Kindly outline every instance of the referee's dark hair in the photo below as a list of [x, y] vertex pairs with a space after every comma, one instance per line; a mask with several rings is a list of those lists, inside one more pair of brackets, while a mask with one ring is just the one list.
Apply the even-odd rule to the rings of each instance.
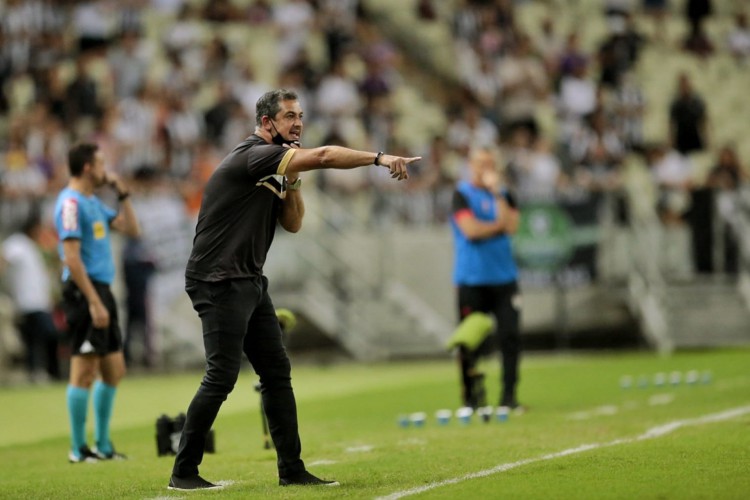
[[256, 125], [260, 126], [262, 123], [262, 117], [267, 116], [270, 118], [274, 118], [281, 108], [279, 102], [286, 100], [298, 100], [297, 92], [285, 89], [277, 89], [272, 91], [267, 92], [260, 97], [256, 103]]
[[70, 175], [73, 177], [80, 177], [83, 171], [84, 165], [87, 163], [93, 163], [95, 154], [99, 148], [97, 144], [91, 143], [79, 143], [70, 148], [68, 155], [68, 163]]

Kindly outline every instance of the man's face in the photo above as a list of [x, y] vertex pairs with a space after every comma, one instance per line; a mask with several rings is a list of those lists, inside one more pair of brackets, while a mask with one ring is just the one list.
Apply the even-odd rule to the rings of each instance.
[[105, 164], [103, 156], [101, 152], [97, 151], [94, 156], [92, 163], [89, 164], [89, 175], [95, 187], [101, 186], [106, 182]]
[[474, 152], [470, 160], [470, 166], [474, 182], [480, 185], [490, 188], [494, 187], [497, 183], [499, 178], [499, 174], [496, 167], [496, 161], [495, 157], [491, 152], [482, 150]]
[[298, 100], [283, 100], [280, 104], [281, 109], [272, 120], [269, 120], [269, 124], [267, 130], [273, 135], [279, 134], [283, 137], [285, 141], [300, 141], [303, 125], [303, 112]]
[[470, 160], [471, 167], [473, 172], [480, 175], [490, 171], [495, 171], [496, 165], [494, 156], [490, 152], [484, 151], [478, 151], [473, 154]]

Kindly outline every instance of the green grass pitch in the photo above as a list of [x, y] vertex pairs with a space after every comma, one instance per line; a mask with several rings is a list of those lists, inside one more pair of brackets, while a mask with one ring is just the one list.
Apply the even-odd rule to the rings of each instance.
[[[0, 499], [155, 499], [217, 496], [223, 498], [400, 498], [645, 499], [745, 499], [750, 491], [750, 348], [681, 353], [665, 358], [649, 353], [622, 353], [527, 355], [522, 362], [520, 400], [530, 408], [524, 415], [512, 414], [506, 422], [474, 420], [466, 426], [454, 419], [441, 427], [435, 418], [436, 410], [458, 408], [458, 372], [451, 359], [370, 364], [294, 365], [293, 378], [298, 405], [304, 459], [312, 473], [342, 482], [337, 488], [282, 488], [277, 485], [274, 451], [264, 449], [254, 374], [247, 366], [214, 425], [217, 453], [206, 455], [200, 471], [207, 480], [228, 482], [223, 491], [183, 494], [166, 490], [173, 458], [156, 456], [155, 419], [163, 413], [173, 416], [184, 411], [200, 380], [201, 373], [126, 377], [118, 393], [113, 424], [113, 441], [130, 457], [129, 461], [74, 465], [67, 463], [68, 431], [64, 384], [40, 387], [0, 387]], [[483, 361], [490, 403], [497, 404], [498, 363], [494, 358]], [[423, 411], [428, 417], [423, 427], [400, 427], [397, 417]], [[688, 385], [684, 377], [692, 370], [712, 375]], [[655, 387], [654, 378], [662, 372], [666, 383]], [[673, 372], [682, 375], [678, 385], [669, 381]], [[623, 377], [631, 376], [631, 386], [622, 388]]]

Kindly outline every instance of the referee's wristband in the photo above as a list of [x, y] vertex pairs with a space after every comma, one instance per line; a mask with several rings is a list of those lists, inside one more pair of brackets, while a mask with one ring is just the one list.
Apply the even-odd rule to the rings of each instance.
[[118, 193], [118, 201], [122, 202], [130, 196], [130, 193], [126, 191], [127, 192], [122, 193]]

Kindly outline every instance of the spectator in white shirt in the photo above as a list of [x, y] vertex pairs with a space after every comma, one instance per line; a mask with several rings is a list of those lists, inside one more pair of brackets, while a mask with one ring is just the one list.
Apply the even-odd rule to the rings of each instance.
[[744, 12], [736, 13], [735, 20], [735, 26], [728, 36], [728, 46], [732, 55], [739, 63], [746, 64], [750, 57], [750, 28], [748, 24], [747, 16]]
[[52, 309], [50, 276], [39, 246], [37, 242], [43, 230], [43, 226], [39, 214], [34, 212], [20, 230], [8, 237], [2, 244], [2, 258], [0, 265], [16, 309], [18, 329], [25, 346], [25, 365], [31, 382], [40, 382], [59, 377], [57, 358], [57, 349], [58, 333], [52, 318]]

